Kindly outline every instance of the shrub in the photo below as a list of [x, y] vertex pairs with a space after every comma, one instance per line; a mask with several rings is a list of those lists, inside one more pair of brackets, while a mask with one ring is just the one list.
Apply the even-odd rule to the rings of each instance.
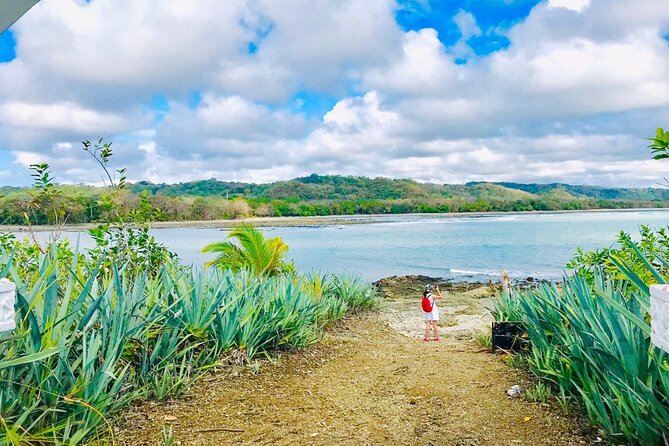
[[[496, 319], [522, 320], [530, 333], [531, 348], [525, 360], [530, 370], [539, 377], [548, 381], [557, 389], [566, 406], [571, 398], [578, 399], [592, 423], [603, 429], [614, 443], [626, 442], [632, 444], [659, 445], [669, 429], [669, 355], [651, 345], [648, 319], [649, 291], [642, 278], [634, 272], [633, 264], [613, 260], [624, 280], [611, 279], [596, 268], [591, 280], [578, 274], [563, 279], [560, 288], [555, 284], [543, 284], [537, 289], [513, 292], [503, 296], [497, 301], [494, 313]], [[644, 264], [655, 281], [665, 283], [665, 278], [651, 265], [656, 261], [667, 267], [667, 261], [659, 257], [651, 262], [631, 243], [630, 248], [639, 262]]]
[[[621, 231], [618, 237], [618, 245], [616, 246], [588, 252], [578, 249], [574, 258], [567, 264], [567, 268], [572, 270], [586, 279], [589, 283], [593, 283], [595, 271], [601, 271], [608, 277], [623, 281], [626, 277], [619, 267], [621, 261], [646, 284], [651, 284], [657, 282], [651, 271], [647, 266], [646, 261], [650, 262], [654, 268], [664, 274], [668, 274], [669, 270], [659, 259], [664, 258], [669, 258], [669, 233], [666, 228], [653, 229], [641, 224], [639, 242], [633, 242], [630, 234]], [[639, 251], [643, 256], [637, 255]]]
[[0, 250], [0, 276], [10, 276], [18, 286], [17, 328], [13, 335], [0, 338], [0, 444], [79, 444], [98, 435], [107, 435], [107, 418], [136, 398], [162, 399], [181, 395], [206, 369], [231, 353], [245, 361], [264, 352], [301, 347], [318, 340], [323, 326], [351, 311], [376, 306], [378, 301], [372, 286], [351, 278], [322, 276], [322, 293], [316, 295], [306, 280], [293, 276], [258, 279], [248, 271], [233, 272], [216, 269], [189, 269], [167, 260], [156, 274], [128, 272], [125, 265], [115, 265], [108, 273], [102, 271], [104, 261], [93, 262], [76, 252], [69, 258], [61, 257], [55, 244], [36, 259], [38, 267], [24, 277], [26, 271], [16, 264], [11, 252]]

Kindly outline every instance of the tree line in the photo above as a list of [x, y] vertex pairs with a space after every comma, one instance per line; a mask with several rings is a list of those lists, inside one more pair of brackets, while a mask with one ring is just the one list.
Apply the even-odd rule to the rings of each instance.
[[[229, 182], [212, 179], [175, 184], [129, 183], [125, 177], [125, 169], [111, 170], [108, 164], [112, 154], [111, 145], [100, 140], [97, 144], [84, 141], [84, 149], [105, 169], [106, 187], [55, 184], [46, 163], [31, 166], [35, 183], [31, 188], [0, 187], [0, 225], [28, 225], [94, 223], [122, 220], [165, 221], [184, 221], [234, 219], [246, 217], [318, 216], [339, 215], [468, 212], [503, 212], [646, 208], [663, 208], [669, 203], [669, 188], [618, 188], [561, 184], [490, 183], [476, 182], [460, 185], [421, 183], [408, 179], [373, 178], [333, 175], [316, 175], [265, 184]], [[109, 185], [115, 182], [118, 175], [118, 186], [110, 196]]]
[[[196, 196], [192, 195], [172, 196], [159, 193], [154, 195], [145, 190], [139, 193], [125, 190], [117, 195], [112, 209], [104, 203], [102, 191], [88, 186], [61, 186], [61, 193], [55, 197], [61, 217], [69, 224], [106, 222], [114, 216], [128, 216], [139, 213], [157, 221], [181, 221], [235, 219], [244, 217], [293, 216], [313, 216], [373, 214], [435, 213], [456, 212], [505, 212], [640, 208], [659, 208], [667, 206], [667, 200], [613, 200], [609, 199], [536, 197], [512, 199], [461, 197], [435, 197], [413, 198], [304, 200], [293, 197], [286, 199], [259, 198], [239, 196]], [[35, 225], [52, 224], [54, 219], [48, 208], [31, 208], [33, 189], [22, 189], [0, 197], [0, 224], [11, 225], [23, 225], [29, 209], [31, 223]]]

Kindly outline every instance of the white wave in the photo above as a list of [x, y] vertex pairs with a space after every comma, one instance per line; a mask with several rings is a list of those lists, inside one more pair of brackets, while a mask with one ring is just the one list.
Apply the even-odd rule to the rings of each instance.
[[452, 222], [456, 222], [463, 223], [461, 222], [474, 223], [486, 223], [495, 222], [514, 221], [522, 219], [528, 217], [524, 215], [517, 215], [471, 215], [469, 216], [465, 215], [461, 215], [456, 217], [452, 217], [444, 220], [449, 220]]
[[511, 216], [495, 217], [486, 217], [486, 220], [489, 221], [511, 221], [518, 220], [519, 218], [519, 216], [515, 215], [509, 215]]
[[[523, 279], [529, 277], [540, 279], [553, 279], [561, 277], [561, 274], [557, 273], [557, 274], [545, 272], [535, 272], [511, 271], [507, 271], [511, 278]], [[501, 276], [501, 272], [497, 270], [471, 270], [465, 269], [449, 268], [449, 273], [456, 275], [469, 275], [482, 276], [499, 277]]]
[[451, 268], [450, 267], [449, 272], [453, 274], [464, 275], [475, 275], [494, 276], [498, 276], [501, 274], [498, 272], [487, 271], [469, 270], [465, 270], [459, 269]]

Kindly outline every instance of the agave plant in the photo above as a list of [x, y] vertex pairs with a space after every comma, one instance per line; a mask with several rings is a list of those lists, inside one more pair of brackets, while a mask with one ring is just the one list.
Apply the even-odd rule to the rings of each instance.
[[17, 328], [12, 335], [0, 337], [0, 444], [81, 444], [99, 436], [110, 436], [109, 419], [136, 398], [162, 399], [181, 396], [194, 381], [233, 350], [248, 359], [276, 348], [297, 348], [317, 340], [322, 327], [351, 309], [374, 308], [377, 304], [371, 285], [350, 278], [322, 277], [318, 293], [296, 276], [258, 278], [250, 271], [235, 272], [215, 268], [203, 270], [185, 268], [177, 262], [163, 265], [157, 274], [139, 273], [122, 265], [103, 272], [104, 261], [93, 261], [79, 254], [63, 257], [58, 254], [58, 246], [54, 244], [36, 259], [36, 267], [28, 278], [10, 251], [0, 252], [0, 276], [10, 276], [18, 284]]
[[242, 227], [229, 232], [228, 239], [235, 239], [237, 243], [230, 240], [214, 243], [206, 246], [202, 249], [202, 253], [214, 253], [218, 255], [214, 260], [207, 262], [207, 266], [216, 266], [223, 269], [229, 269], [233, 271], [238, 271], [242, 269], [250, 269], [257, 277], [272, 276], [294, 272], [294, 264], [284, 262], [283, 258], [288, 250], [288, 246], [279, 238], [266, 239], [262, 232], [252, 227]]
[[[593, 280], [577, 275], [564, 278], [560, 288], [551, 283], [525, 292], [516, 291], [499, 299], [494, 314], [497, 318], [509, 317], [525, 322], [531, 342], [531, 349], [525, 361], [533, 373], [551, 383], [562, 400], [578, 399], [592, 423], [603, 429], [614, 444], [660, 445], [669, 430], [669, 355], [650, 344], [649, 305], [649, 289], [642, 279], [626, 261], [614, 257], [610, 260], [616, 265], [625, 280], [612, 279], [596, 269]], [[636, 263], [645, 265], [654, 282], [666, 284], [666, 278], [653, 265], [658, 263], [667, 268], [668, 262], [663, 258], [649, 259], [630, 241], [630, 249], [637, 257]]]

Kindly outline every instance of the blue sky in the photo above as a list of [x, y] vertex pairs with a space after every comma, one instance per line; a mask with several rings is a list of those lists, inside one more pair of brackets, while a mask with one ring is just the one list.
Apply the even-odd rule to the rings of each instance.
[[15, 47], [16, 43], [12, 32], [8, 30], [0, 35], [0, 63], [12, 61], [15, 57]]
[[409, 0], [401, 3], [396, 15], [397, 23], [405, 30], [419, 30], [425, 28], [433, 28], [438, 32], [439, 40], [446, 46], [453, 45], [463, 36], [452, 18], [460, 11], [468, 11], [475, 17], [478, 25], [483, 31], [483, 35], [471, 39], [470, 43], [475, 54], [482, 56], [507, 47], [510, 42], [504, 35], [499, 33], [508, 30], [514, 25], [526, 18], [539, 1], [535, 0], [522, 0], [509, 2], [501, 0], [497, 1], [439, 1], [423, 2]]
[[130, 179], [173, 182], [214, 177], [226, 180], [265, 182], [315, 173], [398, 177], [443, 183], [463, 183], [469, 181], [567, 182], [583, 184], [652, 186], [666, 174], [667, 166], [648, 159], [645, 139], [658, 126], [669, 126], [669, 11], [664, 0], [612, 3], [605, 0], [396, 0], [203, 1], [195, 5], [176, 1], [52, 0], [40, 3], [0, 37], [0, 184], [27, 184], [26, 167], [33, 162], [49, 161], [61, 181], [95, 183], [100, 179], [79, 149], [81, 139], [113, 139], [119, 165], [127, 166]]

